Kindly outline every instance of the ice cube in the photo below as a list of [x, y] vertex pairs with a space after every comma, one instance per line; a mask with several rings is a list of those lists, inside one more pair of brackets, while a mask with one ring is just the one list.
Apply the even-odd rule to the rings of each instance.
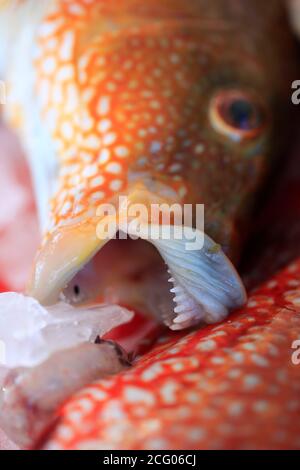
[[102, 336], [114, 328], [130, 321], [133, 317], [133, 313], [126, 309], [117, 305], [99, 305], [87, 307], [75, 307], [61, 302], [53, 306], [45, 308], [34, 299], [21, 294], [9, 292], [0, 294], [0, 338], [3, 366], [8, 368], [23, 367], [33, 367], [43, 362], [57, 351], [71, 348], [85, 342], [94, 342], [97, 336]]

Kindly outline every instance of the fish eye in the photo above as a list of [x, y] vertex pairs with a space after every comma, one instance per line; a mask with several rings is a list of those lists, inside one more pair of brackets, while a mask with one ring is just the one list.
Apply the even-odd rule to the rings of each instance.
[[209, 111], [211, 124], [216, 131], [236, 141], [241, 141], [247, 139], [253, 139], [260, 135], [267, 125], [266, 112], [259, 100], [250, 93], [237, 90], [224, 90], [219, 92], [212, 98]]

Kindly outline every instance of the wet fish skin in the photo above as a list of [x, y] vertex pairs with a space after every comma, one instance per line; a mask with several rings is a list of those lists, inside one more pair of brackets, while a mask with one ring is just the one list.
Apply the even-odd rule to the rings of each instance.
[[[82, 111], [74, 109], [79, 121], [79, 129], [64, 110], [64, 103], [56, 105], [49, 96], [47, 106], [42, 106], [43, 112], [56, 111], [59, 117], [52, 137], [62, 147], [58, 155], [62, 169], [61, 174], [71, 166], [77, 165], [76, 176], [80, 175], [83, 187], [73, 195], [69, 175], [59, 177], [59, 190], [52, 202], [51, 226], [58, 227], [73, 220], [84, 219], [87, 211], [93, 211], [99, 203], [112, 201], [115, 194], [128, 193], [132, 185], [138, 182], [157, 195], [161, 192], [169, 192], [168, 201], [206, 205], [206, 232], [235, 259], [241, 248], [241, 230], [237, 222], [247, 214], [247, 201], [253, 199], [273, 149], [274, 127], [273, 117], [279, 105], [284, 103], [287, 75], [283, 78], [280, 70], [284, 64], [287, 74], [290, 67], [287, 54], [290, 38], [283, 23], [278, 27], [278, 20], [282, 12], [282, 2], [275, 0], [271, 2], [244, 2], [218, 0], [208, 3], [202, 0], [192, 1], [187, 6], [183, 0], [145, 3], [142, 7], [138, 0], [123, 1], [116, 9], [113, 3], [93, 2], [72, 26], [75, 37], [76, 49], [70, 51], [70, 65], [83, 73], [77, 84], [79, 99], [95, 82], [95, 94]], [[237, 142], [218, 134], [206, 120], [213, 93], [231, 88], [253, 91], [261, 101], [253, 105], [260, 104], [267, 111], [266, 124], [254, 139], [242, 139]], [[84, 144], [75, 146], [76, 157], [67, 164], [66, 157], [71, 150], [63, 130], [65, 119], [75, 132], [81, 134], [80, 125], [84, 130], [78, 140], [96, 136], [104, 140], [115, 137], [115, 142], [89, 150], [91, 163], [98, 166], [95, 178], [100, 175], [105, 181], [92, 189], [92, 176], [85, 177], [87, 166]], [[40, 93], [44, 78], [44, 57], [36, 62], [37, 86]], [[68, 31], [72, 19], [63, 3], [58, 2], [57, 17], [65, 15], [65, 30]], [[100, 100], [105, 107], [105, 98], [113, 102], [114, 108], [101, 116], [95, 109]], [[156, 127], [156, 134], [140, 137], [148, 124], [139, 108], [150, 113], [148, 126]], [[183, 41], [182, 49], [160, 47], [159, 40], [172, 42]], [[124, 78], [114, 79], [115, 75], [125, 73], [126, 59], [134, 61], [134, 69], [125, 74]], [[102, 119], [113, 123], [110, 129], [99, 132], [97, 125], [101, 127]], [[119, 159], [112, 154], [120, 148], [129, 155]], [[92, 58], [86, 69], [80, 69], [80, 61], [88, 60], [88, 53]], [[142, 59], [135, 60], [135, 50], [129, 49], [136, 40], [136, 53], [142, 54]], [[147, 73], [154, 74], [155, 83], [147, 85]], [[147, 48], [147, 38], [157, 43], [155, 49]], [[169, 76], [182, 73], [182, 79], [172, 82]], [[63, 47], [63, 29], [57, 36], [59, 46]], [[86, 118], [90, 120], [91, 129], [87, 134], [84, 127]], [[50, 76], [54, 80], [62, 65], [58, 61], [57, 68]], [[147, 91], [152, 93], [153, 100], [139, 96]], [[68, 193], [63, 202], [58, 198], [66, 188]], [[46, 52], [46, 40], [39, 43], [42, 52]], [[114, 54], [119, 55], [122, 63], [113, 63]], [[102, 90], [111, 86], [117, 88], [105, 94]], [[165, 118], [161, 128], [157, 123], [157, 118]], [[131, 108], [127, 107], [126, 98], [121, 97], [127, 93]], [[120, 189], [113, 190], [115, 180], [119, 182]], [[151, 111], [151, 103], [159, 106], [158, 110]], [[103, 163], [95, 158], [100, 152], [103, 157]], [[144, 67], [146, 72], [137, 72], [139, 65]], [[265, 40], [267, 34], [272, 36], [272, 41]], [[162, 74], [155, 79], [157, 70]], [[115, 166], [116, 172], [109, 172]], [[124, 124], [129, 121], [128, 129]]]
[[[80, 77], [76, 83], [79, 109], [74, 101], [74, 119], [66, 113], [64, 104], [55, 102], [49, 93], [46, 106], [42, 106], [46, 127], [48, 113], [54, 112], [58, 117], [52, 137], [59, 147], [60, 168], [59, 188], [52, 202], [51, 229], [46, 243], [38, 257], [30, 291], [45, 301], [51, 296], [45, 290], [44, 274], [59, 272], [64, 241], [70, 246], [70, 253], [66, 256], [65, 265], [76, 252], [79, 259], [63, 280], [56, 276], [57, 285], [68, 282], [85, 260], [101, 247], [93, 238], [94, 226], [91, 217], [100, 203], [113, 202], [118, 195], [136, 193], [135, 200], [142, 203], [146, 197], [150, 204], [156, 198], [170, 203], [191, 204], [204, 203], [206, 208], [206, 233], [219, 243], [230, 257], [236, 260], [240, 252], [245, 232], [244, 225], [256, 193], [267, 170], [275, 136], [274, 115], [277, 107], [283, 102], [285, 86], [280, 72], [283, 62], [288, 70], [289, 63], [286, 53], [290, 39], [283, 25], [277, 26], [282, 4], [275, 1], [271, 6], [249, 3], [225, 2], [219, 0], [207, 6], [205, 2], [193, 2], [187, 6], [182, 1], [146, 4], [142, 7], [135, 1], [123, 2], [120, 15], [113, 4], [93, 3], [75, 20], [62, 2], [48, 19], [52, 24], [63, 18], [65, 22], [61, 30], [53, 34], [63, 49], [66, 31], [73, 33], [73, 48], [69, 47], [69, 73], [77, 71]], [[225, 123], [216, 118], [213, 99], [215, 95], [224, 101], [230, 89], [239, 90], [241, 98], [253, 107], [258, 123], [251, 137], [240, 129], [224, 134]], [[47, 45], [49, 37], [44, 38], [41, 23], [39, 47], [42, 55], [35, 63], [38, 94], [47, 77]], [[52, 76], [54, 84], [58, 84], [58, 75], [66, 71], [58, 56]], [[79, 240], [78, 233], [86, 223], [91, 225], [82, 245], [71, 240]], [[231, 304], [232, 308], [242, 304], [246, 297], [241, 292], [239, 303]], [[266, 34], [272, 35], [272, 46], [265, 40]], [[79, 143], [72, 146], [70, 136], [75, 136]], [[72, 75], [65, 86], [75, 85]], [[75, 180], [81, 182], [81, 189], [72, 185]], [[232, 40], [238, 35], [239, 42]]]
[[[105, 203], [115, 204], [120, 194], [148, 207], [154, 203], [205, 204], [205, 233], [208, 247], [212, 243], [219, 244], [232, 261], [237, 262], [245, 238], [252, 207], [272, 160], [289, 98], [286, 84], [293, 67], [293, 42], [284, 18], [283, 3], [278, 0], [270, 2], [226, 0], [184, 2], [183, 0], [141, 3], [136, 0], [124, 0], [120, 3], [76, 0], [69, 2], [62, 0], [45, 4], [35, 11], [30, 0], [15, 9], [14, 20], [21, 30], [25, 13], [32, 12], [30, 34], [20, 37], [15, 46], [18, 53], [9, 63], [8, 74], [12, 92], [9, 114], [12, 123], [20, 129], [28, 146], [41, 217], [47, 226], [43, 245], [38, 253], [28, 293], [46, 304], [55, 302], [63, 289], [106, 243], [96, 235], [98, 205]], [[203, 321], [221, 321], [231, 310], [244, 304], [246, 295], [238, 275], [228, 259], [215, 257], [215, 267], [205, 249], [194, 254], [195, 278], [199, 279], [195, 295], [186, 289], [176, 267], [167, 263], [176, 289], [180, 292], [177, 310], [181, 312], [191, 308], [188, 322], [179, 322], [178, 329]], [[218, 289], [211, 287], [212, 280], [219, 280], [226, 293], [220, 297]], [[183, 245], [176, 251], [184, 264], [185, 252]], [[172, 326], [176, 318], [175, 308], [166, 322]], [[21, 73], [25, 77], [27, 94], [18, 79]], [[56, 187], [49, 213], [47, 202]], [[21, 59], [29, 53], [33, 63]], [[32, 127], [39, 136], [33, 138]], [[164, 255], [158, 243], [156, 248]]]
[[[218, 237], [218, 233], [222, 240], [223, 245], [228, 247], [228, 251], [239, 252], [239, 238], [238, 231], [232, 228], [232, 220], [234, 220], [236, 205], [231, 206], [225, 196], [232, 192], [232, 188], [237, 189], [246, 195], [253, 195], [257, 185], [264, 171], [266, 159], [264, 155], [257, 160], [257, 167], [250, 164], [245, 168], [240, 162], [236, 168], [236, 161], [246, 163], [240, 156], [245, 156], [245, 149], [249, 149], [247, 145], [242, 147], [242, 152], [238, 151], [235, 153], [232, 149], [237, 148], [231, 142], [227, 142], [225, 147], [230, 149], [230, 156], [233, 151], [235, 158], [227, 160], [213, 153], [205, 153], [200, 160], [205, 171], [202, 172], [188, 171], [189, 176], [194, 183], [194, 189], [188, 192], [184, 199], [186, 201], [203, 200], [207, 201], [209, 207], [214, 200], [217, 203], [209, 209], [209, 220], [211, 220], [211, 225], [210, 230]], [[247, 17], [247, 24], [251, 26], [251, 33], [248, 27], [244, 34], [241, 34], [241, 44], [238, 45], [241, 50], [250, 51], [256, 53], [259, 49], [259, 66], [266, 77], [265, 81], [261, 76], [258, 81], [260, 85], [258, 87], [264, 96], [268, 96], [267, 102], [270, 103], [270, 110], [276, 110], [278, 105], [278, 97], [281, 96], [281, 88], [285, 86], [281, 80], [278, 70], [281, 63], [280, 55], [280, 48], [285, 49], [287, 42], [279, 39], [285, 36], [284, 29], [272, 27], [272, 18], [276, 17], [278, 11], [275, 7], [273, 14], [274, 1], [271, 10], [270, 2], [248, 2], [249, 9], [245, 6], [245, 2], [230, 1], [224, 2], [218, 2], [210, 2], [205, 4], [205, 11], [214, 22], [216, 18], [224, 18], [224, 13], [226, 13], [228, 22], [235, 22]], [[129, 174], [132, 178], [140, 177], [140, 172], [135, 168], [138, 161], [135, 154], [131, 163]], [[270, 33], [274, 37], [275, 30], [278, 41], [276, 48], [272, 41], [272, 52], [270, 58], [266, 52], [269, 48], [267, 38]], [[232, 49], [227, 45], [233, 43], [231, 34], [226, 34], [222, 29], [221, 37], [224, 37], [224, 45], [223, 49], [227, 52]], [[143, 7], [143, 12], [147, 11], [147, 18], [153, 8], [154, 2]], [[136, 12], [140, 7], [141, 3], [133, 2], [127, 2]], [[195, 346], [188, 343], [183, 348], [184, 355], [189, 351], [189, 347], [193, 348]], [[216, 137], [213, 131], [209, 128], [207, 138], [209, 142], [212, 137]], [[215, 196], [212, 189], [220, 186], [221, 195]], [[201, 2], [190, 2], [191, 8], [197, 6], [201, 6]], [[215, 150], [223, 150], [223, 138]], [[200, 182], [204, 184], [201, 197], [199, 197], [199, 192]], [[53, 200], [54, 208], [60, 209], [57, 203], [57, 197]], [[243, 205], [238, 201], [237, 207], [244, 213]], [[256, 88], [257, 78], [254, 81], [250, 80], [252, 87]], [[175, 15], [182, 17], [182, 10], [178, 9]], [[156, 13], [162, 14], [161, 7], [157, 6]], [[160, 180], [162, 177], [161, 171], [154, 179]], [[58, 215], [57, 221], [60, 222], [61, 218], [54, 209], [54, 216]], [[75, 17], [72, 18], [73, 23], [69, 21], [69, 25], [76, 24]], [[239, 62], [244, 57], [242, 53], [238, 56]], [[164, 2], [162, 6], [167, 7], [170, 2]], [[200, 377], [199, 370], [192, 370]], [[267, 152], [269, 155], [269, 145], [266, 144]], [[153, 178], [150, 178], [149, 184], [153, 184]], [[136, 382], [140, 380], [140, 376], [136, 376]], [[159, 189], [161, 186], [156, 184], [154, 187]], [[200, 406], [194, 404], [195, 410]], [[92, 403], [96, 404], [97, 400], [95, 398]], [[270, 76], [272, 76], [272, 84], [270, 84]], [[62, 190], [62, 186], [58, 193], [58, 197]], [[181, 400], [175, 404], [180, 406]], [[221, 183], [225, 181], [225, 188]], [[212, 165], [210, 165], [211, 156], [212, 158]], [[238, 25], [238, 31], [242, 27]], [[240, 174], [244, 178], [239, 179]], [[184, 364], [183, 370], [187, 368]], [[83, 23], [88, 24], [84, 19]], [[157, 363], [154, 357], [154, 364]], [[243, 8], [238, 8], [241, 4]], [[261, 342], [259, 346], [264, 346]], [[182, 385], [179, 380], [178, 385]], [[170, 13], [169, 8], [167, 17]], [[176, 358], [179, 362], [180, 357]], [[77, 1], [72, 4], [78, 4]], [[84, 169], [86, 165], [81, 166]], [[149, 182], [147, 177], [145, 181]], [[184, 397], [181, 402], [184, 403]], [[254, 78], [253, 74], [250, 79]], [[201, 178], [200, 181], [196, 176]], [[271, 73], [272, 69], [275, 73]], [[232, 187], [230, 183], [234, 183]], [[179, 409], [177, 405], [175, 409]], [[163, 421], [165, 425], [167, 421]], [[237, 41], [234, 41], [235, 46]], [[219, 22], [217, 26], [219, 29]], [[269, 142], [273, 139], [267, 140]]]

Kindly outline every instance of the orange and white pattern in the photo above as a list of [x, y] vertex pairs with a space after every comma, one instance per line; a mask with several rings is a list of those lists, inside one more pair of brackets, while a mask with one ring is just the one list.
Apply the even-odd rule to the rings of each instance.
[[[134, 13], [141, 1], [118, 1], [119, 14], [113, 1], [107, 0], [58, 0], [51, 4], [37, 30], [34, 52], [34, 87], [43, 125], [49, 131], [59, 165], [58, 186], [52, 201], [49, 231], [94, 214], [99, 202], [112, 200], [115, 195], [124, 192], [138, 180], [152, 186], [157, 182], [181, 202], [208, 201], [208, 220], [229, 248], [239, 251], [239, 236], [235, 221], [247, 196], [254, 191], [264, 172], [265, 153], [261, 143], [248, 144], [237, 150], [235, 144], [218, 138], [211, 139], [211, 126], [206, 126], [210, 80], [197, 80], [217, 68], [217, 60], [225, 50], [233, 68], [243, 60], [248, 80], [267, 65], [253, 59], [256, 50], [246, 33], [231, 52], [225, 39], [233, 32], [218, 25], [207, 42], [193, 40], [199, 34], [190, 11], [185, 18], [188, 28], [182, 28], [180, 14], [166, 21], [161, 8], [162, 20], [149, 23], [140, 15], [138, 25]], [[247, 306], [222, 323], [185, 334], [168, 333], [162, 338], [128, 370], [115, 377], [94, 383], [69, 400], [59, 412], [58, 424], [44, 440], [43, 449], [191, 449], [300, 448], [300, 425], [298, 417], [300, 409], [300, 368], [292, 362], [292, 343], [300, 338], [300, 272], [299, 253], [293, 252], [295, 261], [278, 275], [273, 276], [253, 293]], [[260, 90], [268, 95], [269, 83], [260, 77]], [[291, 201], [287, 197], [289, 185], [279, 194], [288, 207]], [[270, 257], [274, 260], [284, 248], [275, 245]], [[289, 249], [299, 244], [299, 238], [286, 240]], [[282, 215], [282, 228], [292, 228]], [[279, 221], [277, 212], [269, 225]], [[160, 2], [153, 1], [154, 14]], [[300, 201], [297, 190], [294, 201]], [[187, 96], [191, 88], [195, 94]]]
[[300, 425], [297, 417], [300, 411], [300, 366], [292, 363], [293, 342], [300, 339], [300, 265], [299, 261], [259, 289], [250, 299], [247, 307], [220, 325], [203, 329], [185, 336], [172, 336], [161, 339], [155, 348], [139, 360], [131, 371], [127, 371], [116, 377], [91, 385], [69, 401], [60, 412], [58, 425], [45, 444], [46, 449], [282, 449], [300, 449]]

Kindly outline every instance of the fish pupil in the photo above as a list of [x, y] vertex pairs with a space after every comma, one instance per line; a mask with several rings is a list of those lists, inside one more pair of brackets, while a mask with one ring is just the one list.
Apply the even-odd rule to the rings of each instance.
[[74, 285], [73, 291], [74, 289], [74, 293], [77, 297], [80, 293], [80, 287], [78, 285]]
[[242, 99], [238, 99], [231, 103], [228, 110], [231, 122], [234, 126], [239, 128], [242, 130], [248, 130], [255, 129], [260, 123], [260, 118], [259, 114], [254, 106], [248, 101]]

